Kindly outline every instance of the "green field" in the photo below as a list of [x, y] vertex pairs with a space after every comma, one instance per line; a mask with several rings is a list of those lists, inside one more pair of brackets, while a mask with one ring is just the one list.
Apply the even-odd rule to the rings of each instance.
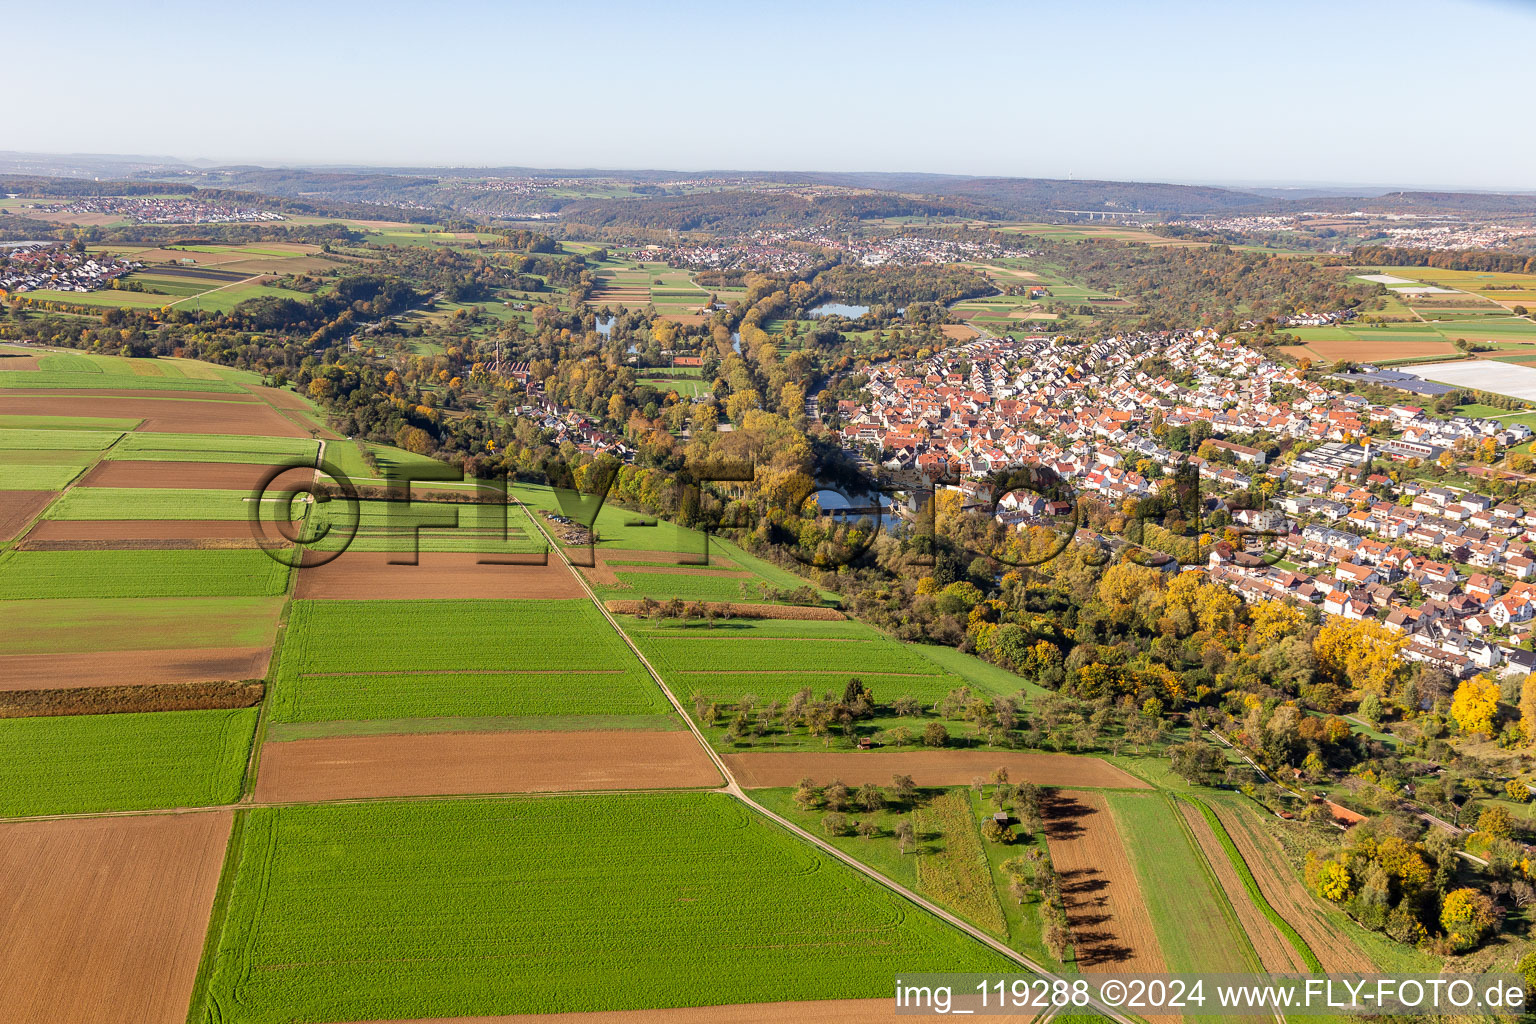
[[110, 446], [124, 435], [119, 431], [111, 430], [38, 429], [0, 427], [0, 451], [68, 451], [91, 452], [100, 451]]
[[0, 490], [61, 490], [76, 478], [87, 467], [81, 463], [49, 465], [22, 463], [0, 458]]
[[[312, 463], [318, 451], [318, 443], [310, 439], [259, 437], [235, 435], [157, 433], [129, 433], [113, 448], [108, 457], [114, 459], [149, 461], [204, 461], [258, 464], [270, 462], [277, 464], [297, 460]], [[341, 445], [328, 446], [327, 455], [329, 459], [332, 450]]]
[[[248, 519], [252, 505], [247, 491], [189, 488], [145, 488], [75, 487], [56, 501], [47, 511], [44, 518], [60, 520], [206, 520], [238, 521]], [[271, 518], [277, 506], [275, 499], [268, 499], [263, 518]]]
[[1166, 795], [1156, 792], [1109, 791], [1105, 794], [1115, 823], [1133, 863], [1169, 972], [1246, 972], [1262, 970], [1255, 951], [1240, 928], [1235, 913], [1201, 853], [1190, 838], [1178, 809]]
[[6, 765], [4, 785], [0, 787], [0, 817], [218, 805], [237, 800], [259, 712], [254, 708], [233, 710], [170, 712], [0, 719], [0, 764]]
[[0, 552], [0, 600], [75, 598], [184, 597], [253, 597], [279, 595], [287, 590], [289, 569], [258, 550], [12, 551]]
[[274, 722], [310, 722], [377, 719], [524, 716], [555, 719], [586, 715], [667, 715], [665, 697], [591, 602], [576, 600], [377, 601], [350, 602], [302, 601], [294, 602], [270, 708]]
[[681, 696], [697, 692], [711, 699], [733, 702], [748, 693], [764, 701], [785, 700], [806, 686], [817, 696], [829, 691], [841, 693], [850, 679], [857, 678], [873, 691], [876, 701], [887, 702], [907, 695], [929, 705], [967, 682], [984, 693], [1012, 695], [1027, 685], [1023, 679], [1006, 672], [980, 672], [966, 664], [964, 675], [929, 658], [930, 647], [893, 641], [862, 623], [851, 621], [723, 620], [712, 629], [697, 623], [684, 626], [669, 620], [644, 620], [625, 617], [622, 624], [629, 635]]
[[283, 601], [282, 597], [199, 598], [83, 598], [8, 602], [4, 607], [5, 629], [0, 635], [0, 655], [48, 653], [63, 650], [74, 652], [260, 646], [271, 643]]
[[195, 1006], [191, 1021], [238, 1024], [283, 1020], [338, 1021], [661, 1007], [888, 995], [893, 974], [905, 971], [997, 971], [1008, 962], [719, 794], [688, 794], [396, 803], [258, 809], [250, 813], [238, 849], [239, 867], [209, 973], [208, 1006]]
[[108, 431], [116, 433], [133, 430], [143, 421], [136, 419], [97, 417], [75, 417], [15, 414], [0, 415], [0, 430], [63, 430], [74, 431], [89, 430]]

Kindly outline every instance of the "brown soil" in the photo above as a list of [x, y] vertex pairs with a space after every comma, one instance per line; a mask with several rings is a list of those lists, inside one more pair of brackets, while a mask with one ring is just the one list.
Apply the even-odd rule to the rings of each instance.
[[1079, 968], [1085, 972], [1160, 973], [1166, 970], [1154, 928], [1133, 869], [1102, 795], [1090, 792], [1060, 791], [1052, 794], [1044, 809], [1047, 843], [1065, 902]]
[[966, 341], [978, 336], [979, 332], [967, 325], [959, 324], [953, 325], [947, 324], [940, 327], [944, 336], [953, 340]]
[[1295, 928], [1329, 973], [1376, 972], [1376, 967], [1360, 948], [1329, 920], [1305, 886], [1277, 840], [1265, 832], [1262, 824], [1250, 815], [1224, 806], [1216, 806], [1215, 810], [1270, 905]]
[[0, 690], [0, 718], [229, 709], [255, 706], [262, 700], [265, 688], [262, 682], [214, 682], [183, 684], [161, 684], [25, 690]]
[[28, 355], [13, 356], [0, 354], [0, 371], [34, 371], [39, 369], [38, 356]]
[[714, 787], [723, 784], [718, 771], [689, 731], [527, 732], [354, 736], [272, 742], [263, 745], [255, 799], [274, 802], [489, 793]]
[[552, 557], [547, 565], [530, 564], [511, 565], [479, 564], [476, 560], [493, 556], [465, 553], [421, 552], [418, 565], [389, 565], [389, 558], [402, 559], [409, 555], [348, 551], [327, 564], [299, 570], [295, 596], [302, 599], [407, 599], [502, 598], [543, 599], [576, 598], [585, 595], [574, 575]]
[[[706, 609], [715, 609], [735, 618], [796, 620], [841, 620], [846, 617], [837, 609], [821, 606], [792, 606], [751, 603], [704, 602]], [[636, 614], [642, 609], [642, 602], [637, 600], [612, 600], [604, 603], [608, 610], [616, 614]]]
[[590, 583], [605, 586], [617, 586], [622, 582], [613, 570], [603, 560], [598, 559], [593, 567], [577, 565], [584, 578]]
[[57, 492], [40, 490], [0, 490], [0, 541], [6, 541], [15, 537], [57, 496]]
[[184, 1024], [232, 823], [228, 811], [0, 824], [0, 878], [6, 879], [6, 897], [0, 905], [0, 1011], [0, 1020], [39, 1024]]
[[308, 437], [309, 433], [271, 407], [252, 398], [226, 393], [209, 394], [204, 398], [180, 400], [173, 397], [178, 392], [126, 392], [105, 389], [86, 392], [8, 391], [0, 394], [0, 414], [18, 415], [81, 416], [142, 419], [139, 431], [205, 434], [241, 434], [282, 437]]
[[[207, 462], [107, 460], [101, 462], [80, 482], [80, 486], [92, 487], [214, 489], [250, 491], [273, 479], [277, 467], [258, 464]], [[281, 487], [302, 476], [307, 485], [313, 478], [313, 470], [293, 470], [276, 481]]]
[[1236, 912], [1243, 931], [1254, 945], [1264, 969], [1271, 972], [1307, 972], [1306, 964], [1295, 949], [1254, 903], [1220, 841], [1199, 809], [1189, 804], [1181, 804], [1180, 808], [1229, 901]]
[[218, 648], [112, 651], [74, 653], [0, 655], [0, 691], [7, 691], [257, 679], [265, 677], [271, 649], [267, 646]]
[[[761, 1024], [766, 1021], [794, 1021], [798, 1024], [866, 1024], [897, 1020], [891, 999], [849, 1000], [745, 1004], [723, 1006], [553, 1014], [547, 1015], [530, 1014], [452, 1018], [433, 1021], [382, 1021], [369, 1024]], [[988, 1018], [1007, 1024], [1022, 1024], [1033, 1019], [1032, 1013]]]
[[877, 752], [760, 752], [723, 755], [728, 767], [744, 788], [787, 787], [806, 777], [825, 782], [837, 777], [853, 787], [868, 782], [889, 785], [894, 774], [907, 774], [919, 786], [969, 785], [977, 776], [989, 777], [999, 767], [1007, 767], [1012, 782], [1030, 781], [1040, 785], [1147, 789], [1147, 784], [1096, 757], [1002, 751], [936, 750], [885, 753]]

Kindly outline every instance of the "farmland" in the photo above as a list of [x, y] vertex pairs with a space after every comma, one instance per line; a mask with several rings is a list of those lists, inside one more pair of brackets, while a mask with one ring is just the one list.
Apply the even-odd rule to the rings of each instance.
[[446, 601], [297, 602], [293, 607], [271, 707], [274, 721], [290, 722], [423, 717], [531, 717], [585, 715], [665, 715], [663, 696], [589, 601]]
[[256, 721], [256, 709], [0, 719], [0, 762], [7, 766], [6, 784], [0, 791], [0, 817], [226, 804], [237, 799]]
[[[654, 795], [302, 807], [254, 810], [242, 837], [238, 872], [216, 948], [205, 1004], [191, 1018], [238, 1024], [284, 1015], [311, 1020], [403, 1019], [481, 1014], [617, 1009], [883, 995], [895, 970], [998, 970], [1002, 959], [719, 795]], [[543, 969], [509, 972], [506, 965], [532, 959]], [[794, 942], [763, 943], [763, 936], [794, 937]]]
[[200, 550], [147, 550], [139, 551], [0, 551], [0, 590], [7, 600], [66, 598], [245, 597], [275, 596], [286, 592], [289, 569], [257, 550], [210, 551]]
[[[1112, 819], [1135, 866], [1138, 882], [1157, 932], [1158, 942], [1170, 971], [1256, 971], [1262, 968], [1224, 893], [1215, 880], [1199, 849], [1193, 845], [1178, 812], [1164, 794], [1114, 792], [1106, 796]], [[1177, 878], [1178, 885], [1167, 884]]]
[[181, 1024], [185, 1020], [231, 827], [230, 812], [0, 823], [0, 877], [7, 879], [7, 898], [0, 919], [8, 939], [0, 949], [0, 1019], [35, 1024], [120, 1024], [127, 1020], [156, 1024]]

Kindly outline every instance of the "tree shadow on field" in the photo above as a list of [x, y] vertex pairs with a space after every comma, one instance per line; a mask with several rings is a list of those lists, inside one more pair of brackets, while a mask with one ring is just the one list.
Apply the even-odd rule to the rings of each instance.
[[1067, 841], [1081, 837], [1087, 831], [1080, 823], [1083, 818], [1098, 813], [1097, 809], [1084, 804], [1072, 797], [1053, 792], [1043, 802], [1041, 814], [1047, 837], [1052, 840]]

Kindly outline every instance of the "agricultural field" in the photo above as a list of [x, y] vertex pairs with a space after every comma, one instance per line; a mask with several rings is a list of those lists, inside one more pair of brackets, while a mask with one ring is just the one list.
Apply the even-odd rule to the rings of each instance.
[[663, 620], [626, 621], [626, 631], [673, 687], [683, 693], [699, 692], [712, 699], [735, 699], [749, 692], [765, 701], [784, 700], [806, 685], [818, 694], [830, 689], [841, 693], [849, 678], [858, 677], [883, 700], [907, 695], [930, 704], [964, 683], [921, 655], [919, 647], [895, 642], [857, 621], [811, 622], [776, 620], [733, 620], [726, 629], [682, 628]]
[[183, 711], [0, 719], [0, 762], [6, 765], [6, 785], [0, 789], [0, 817], [206, 806], [232, 803], [238, 798], [256, 724], [256, 708], [223, 711]]
[[1193, 843], [1182, 818], [1169, 797], [1161, 793], [1110, 792], [1106, 797], [1110, 814], [1134, 866], [1141, 891], [1146, 902], [1168, 970], [1175, 972], [1239, 972], [1260, 970], [1262, 966], [1225, 895], [1199, 848]]
[[[852, 823], [847, 834], [827, 837], [834, 846], [958, 915], [1038, 962], [1056, 963], [1042, 943], [1041, 906], [1037, 893], [1021, 903], [1010, 891], [1011, 872], [1004, 864], [1044, 845], [1042, 837], [1031, 836], [1015, 826], [1016, 840], [1008, 845], [983, 842], [980, 824], [992, 815], [991, 787], [976, 795], [966, 787], [938, 788], [920, 784], [917, 796], [910, 804], [892, 799], [876, 811], [851, 806], [847, 814], [848, 821], [875, 826], [873, 835], [858, 835]], [[752, 789], [752, 797], [776, 813], [812, 832], [824, 832], [825, 807], [802, 808], [794, 801], [792, 788]], [[905, 820], [914, 825], [914, 843], [905, 853], [898, 844], [895, 830]], [[812, 776], [817, 783], [828, 784], [834, 775]], [[889, 788], [889, 775], [876, 783]], [[860, 783], [843, 778], [852, 787]]]
[[[210, 434], [136, 433], [125, 434], [106, 456], [110, 460], [185, 462], [217, 462], [263, 464], [279, 464], [296, 461], [313, 462], [319, 451], [318, 442], [309, 439]], [[328, 459], [342, 445], [327, 447]]]
[[567, 720], [564, 716], [667, 715], [664, 697], [602, 616], [588, 601], [444, 601], [297, 602], [293, 605], [269, 711], [276, 722], [311, 722], [413, 718], [497, 717]]
[[125, 1021], [177, 1024], [185, 1020], [234, 817], [228, 811], [0, 823], [0, 875], [7, 881], [7, 900], [0, 917], [8, 937], [0, 952], [0, 1019], [35, 1024], [121, 1024]]
[[111, 599], [85, 598], [5, 602], [4, 608], [5, 630], [0, 635], [0, 655], [41, 654], [67, 649], [75, 652], [269, 645], [284, 601], [281, 597], [188, 598], [139, 598]]
[[[1007, 962], [720, 794], [579, 797], [268, 808], [251, 811], [239, 843], [237, 876], [216, 932], [205, 998], [194, 1006], [191, 1021], [239, 1024], [285, 1017], [314, 1020], [408, 1019], [486, 1014], [622, 1009], [886, 995], [893, 970], [1001, 970]], [[507, 963], [538, 962], [542, 970], [508, 972]], [[763, 942], [764, 936], [794, 936], [794, 942]]]
[[289, 569], [259, 550], [134, 550], [126, 551], [0, 551], [0, 591], [6, 601], [49, 598], [259, 597], [283, 594], [287, 590]]

